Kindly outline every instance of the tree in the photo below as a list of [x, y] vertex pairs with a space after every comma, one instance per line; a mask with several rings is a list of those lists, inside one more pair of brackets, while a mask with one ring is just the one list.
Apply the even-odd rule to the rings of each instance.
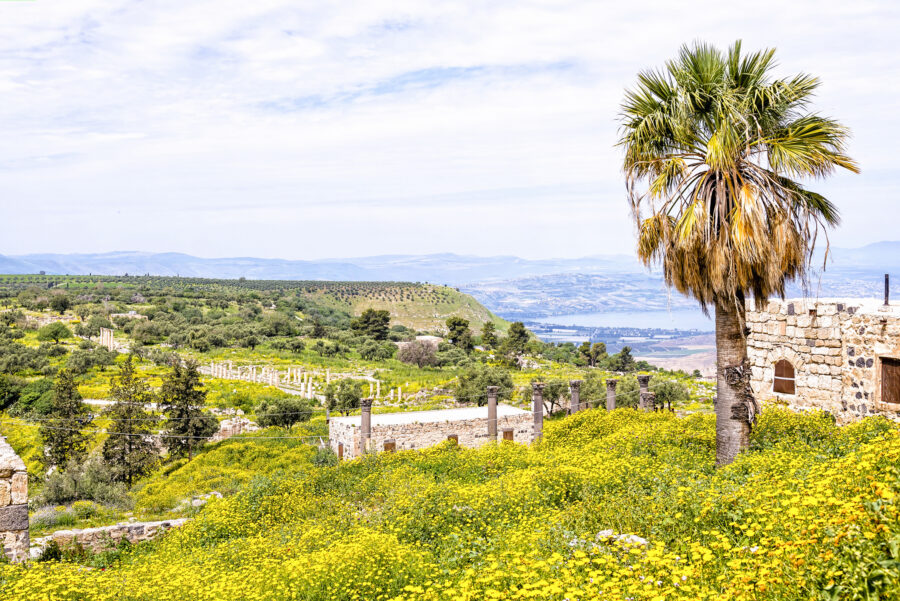
[[579, 348], [579, 352], [584, 358], [588, 365], [592, 367], [596, 367], [599, 361], [607, 357], [607, 352], [605, 343], [601, 342], [593, 343], [593, 345], [588, 341], [584, 341]]
[[675, 405], [689, 400], [690, 394], [686, 386], [680, 382], [673, 380], [661, 380], [653, 386], [653, 391], [655, 395], [657, 405], [665, 407], [669, 405]]
[[163, 441], [171, 457], [181, 457], [187, 455], [191, 460], [196, 449], [200, 448], [218, 429], [218, 422], [214, 416], [203, 410], [205, 403], [207, 392], [202, 386], [197, 363], [190, 359], [183, 364], [177, 356], [171, 363], [172, 370], [163, 381], [160, 393], [160, 402], [167, 421], [166, 437]]
[[103, 414], [111, 422], [108, 437], [103, 446], [102, 453], [105, 462], [110, 468], [116, 481], [124, 482], [130, 487], [136, 479], [148, 473], [157, 462], [158, 456], [155, 444], [151, 438], [153, 426], [157, 423], [158, 418], [145, 410], [145, 405], [151, 402], [152, 396], [147, 384], [135, 374], [132, 355], [129, 355], [121, 366], [119, 374], [112, 379], [109, 396], [115, 401]]
[[[545, 409], [548, 414], [554, 414], [562, 405], [563, 401], [568, 401], [570, 397], [569, 385], [566, 381], [559, 379], [555, 379], [546, 381], [542, 393], [543, 404]], [[541, 381], [541, 378], [532, 378], [531, 383]]]
[[53, 322], [42, 327], [38, 330], [37, 337], [40, 341], [52, 341], [58, 345], [62, 339], [67, 339], [72, 337], [72, 332], [66, 325], [61, 322]]
[[512, 322], [509, 328], [507, 335], [503, 340], [501, 344], [501, 351], [506, 357], [508, 363], [514, 363], [516, 357], [525, 353], [527, 349], [529, 337], [527, 330], [522, 322]]
[[433, 341], [425, 340], [416, 340], [403, 344], [400, 348], [397, 355], [397, 359], [402, 362], [415, 365], [420, 368], [428, 366], [434, 366], [437, 362], [437, 346]]
[[307, 401], [303, 399], [294, 397], [278, 397], [262, 401], [256, 410], [257, 420], [260, 426], [267, 427], [280, 427], [291, 430], [296, 423], [309, 421], [312, 416], [312, 410]]
[[383, 360], [391, 358], [396, 351], [396, 346], [390, 342], [385, 342], [379, 343], [373, 340], [366, 340], [359, 348], [360, 357], [365, 360]]
[[804, 187], [806, 179], [828, 176], [840, 167], [858, 173], [858, 166], [845, 152], [849, 130], [836, 121], [811, 112], [808, 107], [820, 80], [804, 73], [785, 79], [773, 79], [774, 49], [742, 56], [740, 41], [724, 52], [700, 42], [686, 47], [662, 70], [641, 72], [636, 88], [627, 92], [622, 107], [621, 145], [625, 151], [624, 167], [631, 208], [638, 227], [637, 255], [647, 265], [660, 264], [667, 285], [698, 300], [703, 310], [715, 310], [717, 357], [717, 465], [729, 464], [749, 442], [749, 431], [758, 407], [751, 392], [744, 329], [745, 301], [751, 294], [759, 307], [772, 295], [784, 296], [786, 282], [805, 278], [817, 236], [840, 221], [836, 207], [823, 196]]
[[390, 328], [390, 312], [387, 310], [378, 310], [370, 308], [363, 311], [359, 318], [352, 320], [350, 325], [352, 329], [365, 334], [376, 340], [382, 341], [387, 339]]
[[52, 401], [48, 419], [43, 422], [39, 430], [44, 449], [43, 462], [48, 468], [52, 466], [65, 467], [70, 460], [78, 462], [82, 461], [86, 453], [89, 436], [82, 431], [92, 420], [88, 407], [84, 404], [78, 391], [73, 372], [67, 369], [60, 369], [54, 383]]
[[628, 346], [623, 346], [620, 352], [610, 357], [608, 363], [610, 370], [620, 372], [627, 372], [634, 371], [636, 367], [635, 361], [631, 353], [631, 348]]
[[448, 329], [448, 339], [450, 343], [465, 351], [470, 351], [473, 347], [472, 336], [469, 327], [469, 321], [463, 318], [456, 316], [452, 316], [446, 320], [446, 325]]
[[359, 408], [363, 392], [363, 382], [357, 380], [347, 379], [341, 379], [336, 382], [332, 382], [325, 388], [325, 399], [327, 408], [331, 411], [336, 411], [347, 415], [353, 410]]
[[607, 350], [605, 342], [594, 342], [591, 348], [591, 357], [592, 361], [591, 365], [596, 366], [599, 362], [607, 357]]
[[24, 386], [22, 383], [18, 382], [3, 374], [0, 374], [0, 410], [5, 410], [17, 402]]
[[496, 334], [496, 327], [494, 323], [490, 321], [486, 321], [483, 325], [481, 332], [481, 340], [482, 346], [486, 349], [491, 349], [496, 347], [498, 340]]
[[487, 404], [487, 386], [498, 386], [498, 401], [509, 400], [514, 389], [512, 377], [506, 369], [479, 364], [459, 376], [455, 397], [459, 403], [472, 403], [482, 406]]
[[53, 310], [61, 314], [71, 307], [71, 301], [66, 293], [58, 293], [51, 296], [50, 301], [50, 305]]

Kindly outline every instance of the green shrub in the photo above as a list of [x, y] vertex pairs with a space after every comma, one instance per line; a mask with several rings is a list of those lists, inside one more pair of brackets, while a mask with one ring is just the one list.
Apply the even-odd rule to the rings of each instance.
[[97, 458], [90, 458], [83, 463], [70, 462], [64, 470], [57, 471], [47, 476], [39, 501], [48, 504], [63, 504], [84, 500], [127, 509], [132, 503], [124, 484], [114, 481], [111, 472], [107, 466]]

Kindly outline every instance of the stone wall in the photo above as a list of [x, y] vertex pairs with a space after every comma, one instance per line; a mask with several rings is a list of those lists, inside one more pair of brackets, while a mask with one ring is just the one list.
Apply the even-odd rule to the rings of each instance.
[[[881, 400], [881, 363], [883, 358], [900, 358], [900, 307], [884, 307], [871, 300], [770, 301], [763, 312], [748, 306], [747, 325], [750, 331], [748, 338], [748, 354], [751, 367], [751, 387], [759, 400], [778, 400], [797, 410], [827, 410], [843, 423], [873, 412], [900, 419], [900, 405], [886, 403]], [[789, 361], [795, 370], [795, 394], [774, 393], [773, 388], [775, 363], [783, 359]]]
[[[466, 419], [447, 419], [436, 421], [405, 421], [401, 423], [377, 423], [376, 418], [384, 418], [384, 414], [373, 417], [370, 445], [369, 449], [380, 452], [384, 449], [384, 441], [394, 440], [397, 451], [430, 447], [445, 442], [450, 434], [456, 435], [461, 446], [476, 448], [494, 440], [488, 435], [488, 421], [486, 416]], [[361, 440], [358, 416], [355, 420], [344, 418], [332, 418], [330, 425], [329, 444], [334, 452], [338, 454], [338, 444], [343, 443], [343, 459], [349, 459], [359, 456]], [[532, 442], [534, 418], [532, 412], [523, 412], [512, 415], [500, 415], [498, 419], [497, 437], [498, 441], [503, 439], [503, 429], [513, 428], [513, 442], [526, 443]]]
[[27, 470], [25, 464], [6, 441], [5, 437], [0, 437], [0, 539], [4, 555], [12, 561], [23, 561], [27, 559], [29, 547], [28, 487]]
[[188, 521], [186, 517], [164, 521], [146, 522], [124, 522], [115, 525], [82, 529], [61, 530], [36, 540], [31, 554], [36, 559], [51, 540], [55, 542], [62, 548], [71, 547], [77, 543], [87, 550], [96, 553], [116, 547], [121, 540], [125, 539], [134, 544], [155, 538], [169, 529], [181, 526]]

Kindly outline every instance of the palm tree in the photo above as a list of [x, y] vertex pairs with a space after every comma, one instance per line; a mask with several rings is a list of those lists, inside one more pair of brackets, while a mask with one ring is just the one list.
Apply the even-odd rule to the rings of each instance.
[[773, 79], [774, 49], [742, 56], [740, 41], [724, 52], [702, 43], [682, 47], [676, 60], [669, 61], [664, 69], [640, 72], [636, 88], [627, 92], [622, 107], [620, 144], [625, 150], [624, 167], [631, 209], [638, 226], [638, 257], [648, 266], [661, 265], [666, 284], [697, 299], [705, 313], [712, 307], [715, 312], [717, 355], [717, 465], [729, 464], [748, 443], [750, 429], [758, 408], [750, 390], [744, 321], [745, 299], [751, 295], [759, 307], [772, 295], [784, 297], [785, 283], [796, 278], [804, 282], [818, 234], [825, 233], [827, 258], [827, 228], [840, 222], [836, 207], [824, 197], [805, 188], [801, 181], [827, 176], [839, 167], [858, 173], [858, 165], [844, 152], [849, 130], [837, 122], [810, 111], [808, 106], [820, 80], [805, 74], [783, 79]]

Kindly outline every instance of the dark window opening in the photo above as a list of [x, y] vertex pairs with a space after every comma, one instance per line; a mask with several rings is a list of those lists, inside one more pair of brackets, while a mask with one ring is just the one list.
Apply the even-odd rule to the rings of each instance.
[[795, 394], [795, 370], [791, 363], [786, 360], [782, 359], [775, 364], [775, 369], [773, 387], [775, 393], [789, 394], [791, 395]]

